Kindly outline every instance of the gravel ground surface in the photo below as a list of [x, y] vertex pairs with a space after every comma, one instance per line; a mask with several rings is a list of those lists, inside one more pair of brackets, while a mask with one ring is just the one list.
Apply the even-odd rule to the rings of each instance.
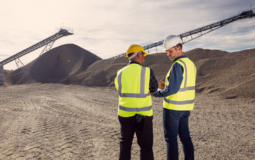
[[[112, 87], [86, 87], [79, 85], [45, 84], [35, 83], [37, 84], [28, 84], [8, 86], [0, 86], [0, 159], [6, 160], [13, 159], [17, 160], [28, 159], [65, 159], [108, 160], [118, 159], [119, 149], [120, 126], [117, 117], [118, 96], [116, 90]], [[255, 117], [254, 99], [221, 99], [215, 94], [204, 94], [196, 93], [195, 108], [191, 113], [190, 120], [190, 129], [195, 149], [195, 159], [200, 160], [250, 160], [255, 159]], [[154, 120], [154, 152], [155, 160], [166, 160], [166, 147], [163, 135], [162, 118], [162, 99], [153, 98]], [[136, 143], [136, 138], [134, 137], [132, 152], [132, 159], [139, 160], [139, 147]], [[180, 156], [183, 160], [183, 155], [180, 142], [179, 145]]]

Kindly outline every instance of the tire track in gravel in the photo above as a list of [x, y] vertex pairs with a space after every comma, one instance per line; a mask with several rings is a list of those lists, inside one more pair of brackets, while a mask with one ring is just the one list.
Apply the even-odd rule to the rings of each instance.
[[[18, 111], [12, 112], [26, 120], [16, 122], [19, 127], [18, 131], [13, 130], [11, 133], [12, 137], [22, 137], [19, 139], [16, 138], [16, 142], [10, 141], [9, 145], [13, 147], [2, 153], [9, 159], [25, 158], [26, 159], [40, 158], [55, 159], [63, 159], [67, 158], [76, 159], [118, 159], [119, 141], [119, 125], [117, 119], [117, 94], [111, 90], [110, 96], [97, 98], [94, 95], [82, 90], [76, 90], [60, 96], [54, 91], [45, 92], [43, 87], [40, 94], [41, 87], [33, 90], [33, 94], [27, 94], [26, 100], [17, 100], [15, 104], [20, 103], [23, 107], [23, 111], [17, 112]], [[133, 149], [133, 158], [139, 158], [138, 148], [139, 148], [134, 142]], [[102, 92], [100, 88], [93, 90], [96, 95]], [[41, 95], [45, 98], [37, 98]], [[25, 93], [30, 89], [25, 89]], [[22, 94], [22, 89], [18, 91]], [[62, 88], [58, 91], [61, 92]], [[115, 101], [109, 100], [109, 98]]]
[[[113, 88], [88, 87], [72, 85], [50, 84], [32, 84], [30, 85], [20, 85], [8, 87], [0, 87], [0, 159], [14, 160], [15, 159], [70, 159], [107, 160], [118, 159], [119, 147], [120, 128], [117, 116], [118, 96], [116, 90]], [[254, 155], [255, 146], [253, 134], [255, 127], [253, 105], [231, 100], [223, 100], [218, 98], [212, 94], [208, 95], [197, 95], [195, 109], [191, 112], [190, 123], [191, 135], [195, 148], [195, 153], [196, 159], [252, 159]], [[153, 149], [155, 159], [160, 160], [166, 159], [166, 145], [164, 139], [162, 123], [162, 99], [153, 98], [153, 103], [154, 119], [153, 117], [154, 143]], [[139, 159], [139, 147], [134, 136], [132, 151], [132, 159]], [[180, 158], [184, 159], [180, 142], [179, 143]]]
[[[57, 114], [48, 114], [51, 113], [55, 113], [54, 110], [50, 110], [50, 112], [44, 112], [48, 110], [41, 107], [37, 107], [41, 105], [36, 105], [37, 102], [33, 100], [27, 100], [30, 98], [26, 98], [26, 100], [16, 100], [23, 108], [20, 110], [9, 110], [9, 113], [22, 118], [30, 116], [30, 117], [24, 120], [26, 122], [20, 121], [14, 123], [18, 125], [13, 125], [13, 129], [9, 129], [10, 137], [15, 137], [16, 139], [11, 140], [7, 145], [11, 147], [2, 152], [1, 151], [1, 155], [7, 159], [16, 159], [25, 158], [25, 159], [45, 157], [42, 153], [47, 153], [47, 157], [51, 159], [61, 159], [64, 157], [72, 158], [78, 156], [82, 153], [87, 153], [91, 152], [91, 147], [86, 147], [80, 148], [84, 151], [79, 151], [80, 142], [87, 144], [87, 143], [92, 144], [91, 134], [88, 129], [82, 127], [76, 134], [74, 128], [73, 130], [73, 125], [68, 122], [68, 116], [52, 116]], [[61, 108], [68, 114], [75, 115], [75, 111], [66, 109], [67, 108]], [[76, 137], [82, 137], [87, 141], [78, 141]], [[32, 122], [31, 119], [32, 115], [36, 115], [34, 120]], [[24, 144], [24, 146], [15, 145], [18, 143]], [[32, 127], [32, 133], [30, 128], [26, 127], [28, 126]], [[36, 113], [40, 110], [40, 115]], [[58, 142], [54, 143], [57, 140], [64, 143]], [[16, 137], [22, 137], [20, 140]], [[56, 145], [47, 145], [49, 144], [58, 144]], [[34, 128], [31, 123], [35, 124]], [[22, 138], [26, 140], [24, 142]], [[30, 145], [26, 145], [27, 142]], [[16, 106], [15, 104], [12, 106]], [[57, 135], [58, 139], [56, 139]], [[10, 95], [13, 96], [13, 94]]]

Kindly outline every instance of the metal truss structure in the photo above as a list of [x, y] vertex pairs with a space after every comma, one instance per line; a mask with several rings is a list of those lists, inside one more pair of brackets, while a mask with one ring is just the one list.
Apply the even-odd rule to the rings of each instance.
[[73, 35], [73, 30], [65, 27], [66, 28], [60, 28], [57, 33], [37, 43], [26, 49], [21, 51], [14, 55], [0, 62], [0, 65], [4, 65], [9, 63], [15, 60], [16, 64], [18, 68], [22, 66], [23, 66], [23, 63], [18, 59], [21, 57], [31, 52], [44, 46], [46, 46], [45, 47], [41, 53], [40, 55], [41, 55], [46, 52], [50, 50], [56, 40], [65, 36], [72, 35]]
[[[193, 30], [183, 33], [179, 35], [182, 39], [184, 44], [202, 36], [213, 31], [222, 27], [226, 25], [235, 21], [244, 19], [251, 18], [255, 17], [254, 8], [253, 9], [249, 9], [242, 11], [240, 11], [238, 15], [228, 18], [223, 20], [206, 26]], [[164, 40], [162, 40], [145, 46], [143, 46], [144, 50], [148, 50], [151, 48], [159, 46], [163, 44]], [[125, 56], [126, 53], [125, 53], [118, 55], [111, 58], [115, 58]]]
[[46, 45], [42, 52], [41, 52], [39, 56], [40, 56], [44, 53], [50, 50], [52, 47], [55, 41], [53, 41], [47, 44]]
[[15, 62], [18, 68], [23, 67], [21, 66], [25, 66], [24, 65], [20, 59], [18, 58], [14, 60], [16, 61]]

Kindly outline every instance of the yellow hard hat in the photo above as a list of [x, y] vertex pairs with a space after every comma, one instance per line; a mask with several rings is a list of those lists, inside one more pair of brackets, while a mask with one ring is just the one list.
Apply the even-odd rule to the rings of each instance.
[[144, 54], [144, 56], [147, 56], [149, 54], [145, 52], [142, 46], [134, 44], [132, 44], [128, 49], [126, 53], [126, 57], [129, 57], [127, 56], [131, 53], [142, 51]]

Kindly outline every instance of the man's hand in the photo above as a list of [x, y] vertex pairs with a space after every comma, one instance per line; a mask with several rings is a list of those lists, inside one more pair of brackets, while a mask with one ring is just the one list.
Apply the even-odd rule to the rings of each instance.
[[158, 83], [160, 88], [163, 89], [165, 88], [165, 82], [161, 81]]
[[151, 96], [154, 97], [153, 92], [150, 92]]

